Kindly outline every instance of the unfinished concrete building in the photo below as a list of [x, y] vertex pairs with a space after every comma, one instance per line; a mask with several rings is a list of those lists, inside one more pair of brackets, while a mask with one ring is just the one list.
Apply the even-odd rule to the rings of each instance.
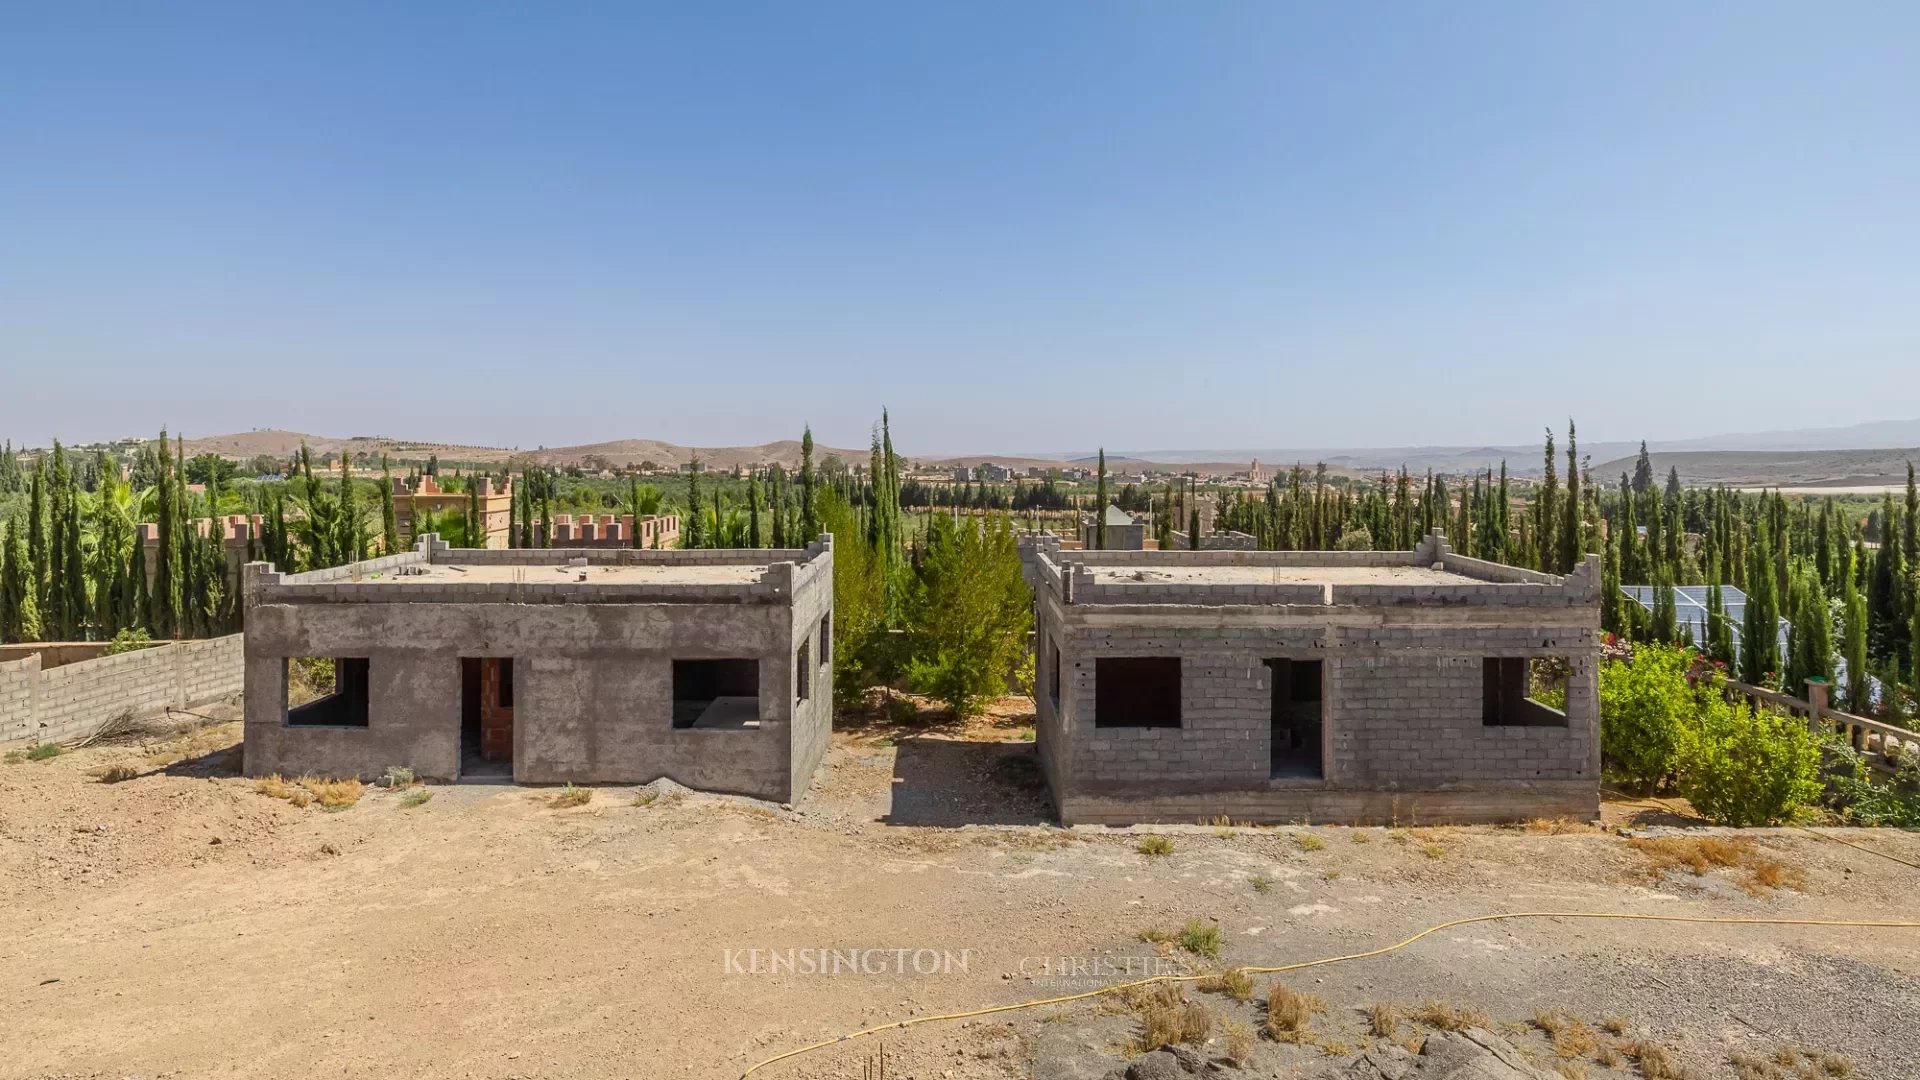
[[[453, 549], [429, 535], [413, 551], [321, 571], [282, 576], [266, 563], [248, 564], [245, 586], [246, 773], [378, 777], [392, 765], [429, 778], [496, 776], [527, 783], [639, 783], [665, 777], [691, 787], [790, 802], [806, 789], [827, 745], [832, 720], [832, 538], [796, 550]], [[312, 701], [289, 691], [311, 681], [323, 692]]]
[[1596, 681], [1600, 655], [1597, 558], [1561, 578], [1459, 556], [1436, 531], [1411, 552], [1063, 551], [1055, 536], [1028, 537], [1021, 553], [1036, 594], [1038, 751], [1063, 823], [1189, 822], [1224, 815], [1240, 821], [1410, 824], [1598, 816], [1600, 753]]

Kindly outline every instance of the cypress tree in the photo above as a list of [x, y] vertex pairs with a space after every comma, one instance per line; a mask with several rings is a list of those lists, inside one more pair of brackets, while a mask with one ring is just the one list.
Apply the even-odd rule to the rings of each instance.
[[1565, 520], [1562, 526], [1557, 571], [1563, 574], [1572, 572], [1582, 560], [1584, 553], [1584, 533], [1581, 520], [1582, 505], [1577, 460], [1577, 448], [1574, 421], [1570, 418], [1566, 452], [1567, 472], [1565, 502]]
[[1659, 644], [1668, 645], [1676, 643], [1679, 638], [1675, 592], [1668, 571], [1663, 567], [1654, 575], [1653, 605], [1649, 639]]
[[813, 460], [814, 442], [809, 425], [803, 428], [801, 474], [801, 544], [811, 543], [819, 534], [820, 526], [815, 497], [815, 478]]
[[1610, 533], [1605, 546], [1602, 568], [1601, 599], [1601, 620], [1603, 630], [1614, 635], [1624, 635], [1625, 627], [1621, 609], [1625, 598], [1621, 590], [1619, 549]]
[[[42, 454], [35, 457], [34, 471], [31, 479], [28, 512], [26, 569], [35, 598], [36, 613], [45, 613], [50, 603], [52, 557], [50, 553], [46, 519], [47, 471], [46, 457]], [[40, 639], [37, 633], [33, 640]]]
[[1106, 465], [1103, 446], [1098, 450], [1095, 519], [1095, 548], [1103, 551], [1106, 547], [1106, 534], [1105, 511], [1108, 501]]
[[151, 632], [158, 637], [178, 637], [181, 593], [180, 582], [178, 515], [175, 509], [180, 493], [175, 490], [173, 472], [166, 462], [167, 434], [162, 428], [156, 456], [157, 523], [158, 541], [155, 557], [155, 575], [150, 603], [152, 615]]
[[24, 528], [21, 523], [14, 522], [7, 531], [7, 540], [0, 563], [0, 612], [5, 612], [0, 624], [0, 641], [17, 642], [39, 641], [42, 637], [42, 628]]
[[61, 632], [74, 640], [86, 640], [90, 635], [91, 616], [85, 578], [85, 559], [82, 544], [79, 501], [71, 489], [71, 478], [65, 507], [66, 521], [63, 531], [65, 552], [61, 564], [64, 580], [61, 587], [65, 624]]
[[1195, 506], [1190, 511], [1188, 530], [1189, 549], [1196, 551], [1201, 550], [1202, 543], [1199, 508]]
[[1772, 571], [1770, 526], [1764, 516], [1757, 521], [1757, 536], [1749, 551], [1749, 581], [1751, 585], [1744, 612], [1740, 668], [1742, 680], [1753, 685], [1765, 685], [1770, 677], [1780, 670], [1778, 634], [1779, 608], [1774, 575]]
[[749, 516], [748, 526], [749, 534], [747, 545], [750, 549], [760, 547], [761, 525], [761, 494], [758, 469], [749, 473], [748, 490]]
[[1871, 654], [1877, 659], [1890, 660], [1897, 657], [1902, 636], [1901, 627], [1903, 612], [1900, 595], [1904, 572], [1901, 543], [1897, 540], [1895, 522], [1898, 516], [1890, 493], [1883, 495], [1880, 528], [1880, 545], [1874, 556], [1867, 591], [1867, 603], [1869, 614], [1869, 645]]
[[147, 627], [151, 633], [152, 622], [151, 603], [146, 567], [145, 544], [137, 531], [133, 538], [128, 579], [132, 590], [132, 598], [129, 606], [128, 625], [132, 627]]
[[1844, 655], [1846, 679], [1845, 709], [1850, 712], [1864, 716], [1872, 709], [1871, 683], [1868, 672], [1867, 604], [1853, 573], [1847, 573], [1842, 584], [1844, 607]]
[[704, 517], [704, 504], [700, 482], [700, 463], [697, 454], [691, 458], [688, 476], [687, 498], [688, 510], [686, 523], [682, 531], [681, 548], [698, 549], [708, 547]]
[[1791, 577], [1790, 604], [1793, 612], [1789, 632], [1789, 652], [1784, 689], [1790, 695], [1805, 697], [1805, 682], [1811, 678], [1831, 679], [1832, 643], [1830, 616], [1824, 592], [1811, 568], [1802, 560], [1797, 562]]
[[392, 554], [402, 550], [397, 521], [394, 484], [387, 455], [383, 453], [381, 462], [382, 472], [381, 490], [382, 540], [385, 553]]
[[1723, 590], [1717, 565], [1708, 592], [1708, 624], [1707, 628], [1708, 652], [1712, 657], [1730, 665], [1734, 663], [1736, 657], [1731, 620], [1726, 612]]
[[1653, 472], [1646, 444], [1644, 439], [1640, 445], [1631, 486], [1635, 495], [1643, 495], [1653, 487]]
[[785, 526], [786, 512], [786, 497], [783, 484], [784, 470], [776, 463], [769, 471], [769, 477], [771, 489], [771, 546], [775, 549], [785, 549], [788, 545]]
[[341, 471], [339, 499], [339, 520], [340, 537], [337, 544], [342, 564], [363, 560], [365, 556], [365, 537], [347, 455], [343, 453], [341, 457]]
[[488, 546], [484, 517], [479, 495], [477, 476], [470, 475], [467, 479], [468, 491], [466, 521], [467, 542], [469, 547], [484, 548]]

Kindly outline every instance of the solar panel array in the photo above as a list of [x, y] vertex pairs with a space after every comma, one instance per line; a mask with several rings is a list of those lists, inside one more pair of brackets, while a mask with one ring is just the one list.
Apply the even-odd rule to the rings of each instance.
[[[1690, 628], [1694, 642], [1705, 642], [1707, 638], [1707, 599], [1710, 586], [1675, 586], [1673, 590], [1677, 621], [1681, 626]], [[1741, 644], [1747, 596], [1740, 588], [1723, 584], [1721, 591], [1725, 613], [1730, 623], [1731, 636], [1736, 648]], [[1655, 587], [1642, 585], [1622, 585], [1620, 591], [1650, 612], [1653, 608]], [[1781, 617], [1778, 621], [1779, 644], [1784, 656], [1789, 624], [1788, 620]]]

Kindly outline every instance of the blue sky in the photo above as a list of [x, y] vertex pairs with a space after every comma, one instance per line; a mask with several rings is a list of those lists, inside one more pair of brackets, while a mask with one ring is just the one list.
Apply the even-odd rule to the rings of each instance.
[[303, 5], [0, 4], [0, 434], [33, 443], [173, 429], [207, 434], [262, 426], [532, 446], [643, 436], [711, 446], [791, 437], [808, 420], [823, 442], [862, 445], [883, 403], [909, 452], [1529, 442], [1571, 413], [1591, 439], [1675, 437], [1920, 416], [1920, 4], [1274, 4]]

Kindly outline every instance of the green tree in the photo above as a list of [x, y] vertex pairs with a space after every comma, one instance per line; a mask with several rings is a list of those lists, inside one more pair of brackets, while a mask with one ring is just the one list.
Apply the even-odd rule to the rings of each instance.
[[749, 533], [747, 546], [751, 548], [760, 548], [761, 526], [761, 490], [759, 480], [759, 473], [757, 469], [749, 472], [748, 489], [749, 519], [748, 528]]
[[1847, 572], [1843, 585], [1844, 631], [1844, 656], [1846, 668], [1846, 689], [1845, 706], [1848, 712], [1866, 716], [1872, 708], [1872, 695], [1867, 642], [1867, 611], [1864, 597], [1853, 574]]
[[1545, 446], [1543, 478], [1536, 496], [1533, 537], [1536, 550], [1535, 568], [1551, 571], [1557, 568], [1559, 550], [1557, 539], [1560, 523], [1558, 519], [1559, 494], [1553, 433], [1548, 429], [1545, 434]]
[[681, 537], [681, 548], [698, 549], [709, 546], [704, 515], [704, 505], [701, 487], [701, 464], [696, 454], [690, 460], [687, 488], [687, 513]]
[[1824, 589], [1811, 565], [1804, 559], [1796, 560], [1791, 578], [1789, 652], [1783, 689], [1794, 696], [1805, 696], [1807, 680], [1816, 678], [1832, 682], [1832, 646], [1831, 615]]
[[0, 560], [0, 642], [29, 642], [41, 640], [43, 634], [24, 527], [16, 521], [7, 530], [7, 541]]
[[800, 478], [801, 492], [802, 545], [809, 544], [819, 536], [820, 522], [816, 504], [816, 478], [813, 459], [814, 442], [809, 425], [803, 428], [801, 474]]
[[1561, 531], [1557, 571], [1562, 574], [1571, 573], [1584, 558], [1584, 544], [1585, 532], [1581, 518], [1582, 507], [1577, 455], [1575, 424], [1570, 417], [1566, 454], [1567, 472], [1565, 502], [1565, 518]]
[[1094, 512], [1095, 516], [1095, 550], [1103, 550], [1107, 547], [1105, 511], [1108, 504], [1107, 473], [1103, 446], [1098, 450], [1097, 467], [1097, 482]]
[[1707, 652], [1715, 659], [1730, 665], [1735, 662], [1737, 650], [1734, 644], [1732, 620], [1727, 616], [1723, 590], [1716, 566], [1711, 581], [1708, 594]]
[[932, 517], [909, 598], [910, 657], [907, 669], [910, 682], [918, 690], [942, 702], [961, 718], [977, 715], [985, 703], [1002, 696], [1025, 651], [1032, 615], [1032, 596], [1024, 582], [1013, 529], [1003, 515], [992, 514], [983, 519]]
[[1740, 669], [1742, 681], [1752, 685], [1764, 685], [1781, 669], [1778, 636], [1779, 604], [1775, 591], [1775, 576], [1771, 564], [1772, 545], [1768, 525], [1764, 517], [1758, 521], [1755, 541], [1749, 549], [1749, 589], [1743, 622]]
[[385, 553], [391, 554], [404, 550], [397, 523], [394, 481], [387, 456], [383, 452], [381, 462], [382, 471], [381, 494], [382, 544]]

